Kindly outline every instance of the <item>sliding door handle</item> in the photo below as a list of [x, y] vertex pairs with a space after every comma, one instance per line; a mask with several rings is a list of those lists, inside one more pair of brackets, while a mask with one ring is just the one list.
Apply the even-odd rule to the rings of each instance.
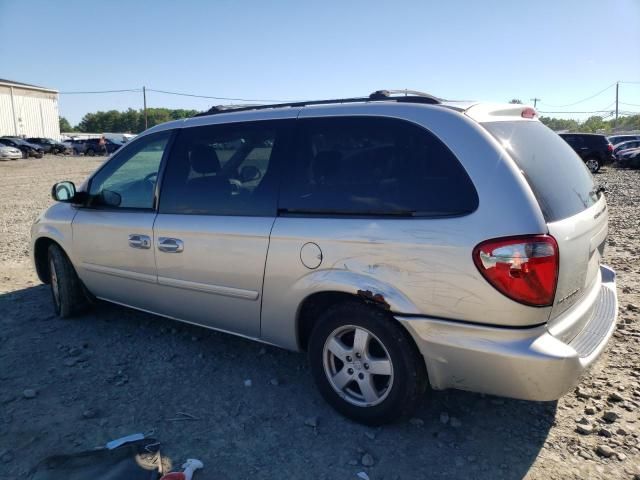
[[146, 235], [134, 234], [130, 234], [128, 238], [129, 246], [133, 248], [144, 249], [149, 249], [151, 245], [151, 241], [150, 237]]
[[181, 253], [184, 249], [184, 244], [182, 240], [174, 238], [160, 237], [158, 239], [158, 249], [163, 252], [170, 253]]

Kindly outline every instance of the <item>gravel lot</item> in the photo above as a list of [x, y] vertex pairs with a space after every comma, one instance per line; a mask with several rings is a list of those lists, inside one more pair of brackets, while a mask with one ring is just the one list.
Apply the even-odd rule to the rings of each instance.
[[555, 403], [533, 403], [453, 391], [432, 393], [412, 420], [376, 429], [353, 424], [334, 413], [315, 391], [304, 356], [103, 303], [80, 319], [62, 321], [53, 316], [49, 289], [37, 281], [28, 259], [29, 228], [36, 215], [50, 203], [50, 186], [57, 180], [70, 179], [80, 183], [103, 159], [47, 157], [41, 160], [0, 161], [0, 268], [0, 478], [22, 478], [37, 461], [51, 454], [89, 449], [125, 434], [151, 431], [163, 443], [162, 451], [178, 466], [189, 456], [204, 460], [205, 470], [196, 474], [196, 479], [284, 478], [355, 479], [360, 471], [374, 479], [461, 478], [555, 479], [588, 478], [640, 479], [640, 220], [640, 171], [605, 169], [596, 179], [607, 185], [611, 219], [606, 261], [618, 271], [620, 312], [618, 328], [606, 353], [575, 390]]

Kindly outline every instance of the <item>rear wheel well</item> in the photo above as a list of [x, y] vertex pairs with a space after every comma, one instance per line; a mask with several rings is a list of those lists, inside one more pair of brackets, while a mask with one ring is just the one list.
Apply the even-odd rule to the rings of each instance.
[[42, 282], [46, 284], [50, 283], [50, 279], [48, 257], [48, 250], [50, 245], [58, 243], [48, 237], [42, 237], [37, 240], [34, 246], [34, 258], [37, 275]]
[[387, 312], [390, 312], [390, 306], [380, 294], [374, 294], [368, 290], [358, 290], [357, 294], [353, 294], [341, 291], [328, 291], [315, 293], [306, 298], [302, 303], [298, 311], [297, 322], [297, 337], [298, 345], [301, 350], [306, 351], [308, 346], [309, 339], [316, 322], [322, 313], [328, 308], [336, 304], [351, 300], [354, 300], [364, 304], [369, 305], [373, 308], [378, 308]]
[[333, 291], [315, 293], [311, 295], [304, 300], [299, 310], [297, 322], [297, 335], [298, 345], [301, 350], [306, 351], [308, 346], [309, 339], [314, 326], [321, 313], [333, 305], [347, 300], [358, 299], [356, 295], [343, 292]]

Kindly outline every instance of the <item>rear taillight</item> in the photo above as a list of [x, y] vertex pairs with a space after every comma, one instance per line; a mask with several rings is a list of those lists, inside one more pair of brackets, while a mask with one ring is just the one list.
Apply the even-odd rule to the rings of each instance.
[[478, 269], [489, 283], [499, 291], [508, 297], [523, 304], [534, 306], [547, 306], [553, 304], [557, 282], [559, 259], [558, 247], [554, 238], [547, 235], [531, 235], [526, 236], [502, 238], [485, 241], [476, 246], [473, 252], [473, 259]]
[[607, 148], [608, 152], [611, 153], [613, 152], [613, 145], [610, 143], [608, 143]]

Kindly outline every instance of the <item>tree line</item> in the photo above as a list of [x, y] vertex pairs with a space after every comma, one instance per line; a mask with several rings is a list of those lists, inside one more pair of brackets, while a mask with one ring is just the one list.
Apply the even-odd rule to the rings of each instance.
[[604, 133], [606, 134], [614, 132], [614, 128], [618, 131], [640, 130], [640, 115], [631, 115], [627, 116], [622, 116], [618, 118], [617, 125], [615, 119], [604, 119], [600, 116], [592, 116], [582, 122], [569, 119], [563, 119], [541, 116], [540, 121], [555, 131], [564, 130], [574, 132], [597, 133]]
[[[592, 116], [581, 122], [571, 119], [565, 119], [541, 116], [539, 117], [540, 121], [550, 128], [555, 131], [562, 131], [592, 133], [603, 133], [608, 134], [613, 132], [614, 128], [621, 131], [640, 130], [640, 115], [628, 115], [619, 117], [617, 123], [615, 119], [606, 120], [601, 116]], [[514, 104], [524, 104], [520, 99], [514, 98], [508, 102]]]
[[[76, 126], [72, 126], [65, 117], [60, 117], [60, 132], [81, 132], [92, 133], [113, 132], [138, 134], [145, 130], [145, 119], [143, 110], [130, 109], [124, 111], [110, 110], [91, 113], [87, 113]], [[157, 108], [147, 108], [147, 118], [148, 128], [168, 121], [191, 117], [200, 112], [196, 110]]]
[[[60, 117], [60, 132], [82, 132], [93, 133], [112, 132], [137, 134], [145, 130], [144, 111], [140, 110], [129, 109], [122, 112], [115, 110], [87, 113], [76, 126], [72, 126], [64, 117]], [[599, 116], [592, 116], [582, 122], [570, 119], [565, 119], [541, 116], [540, 121], [555, 131], [565, 131], [593, 133], [597, 132], [612, 133], [616, 125], [614, 119], [604, 119]], [[158, 124], [173, 120], [191, 117], [200, 112], [196, 110], [157, 108], [148, 108], [147, 115], [149, 128]], [[640, 115], [620, 116], [617, 123], [617, 130], [640, 130]], [[523, 103], [517, 99], [512, 99], [509, 103]]]

